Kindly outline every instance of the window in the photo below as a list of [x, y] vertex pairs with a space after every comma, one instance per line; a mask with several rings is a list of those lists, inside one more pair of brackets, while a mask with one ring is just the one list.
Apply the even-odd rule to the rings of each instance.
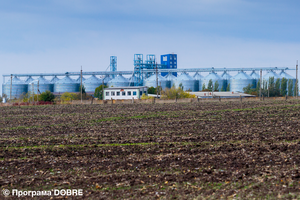
[[172, 60], [172, 56], [170, 56], [170, 60]]
[[140, 92], [140, 96], [142, 96], [143, 92], [141, 90]]
[[172, 64], [172, 62], [169, 63]]
[[117, 92], [117, 96], [120, 96], [120, 92]]
[[136, 91], [133, 91], [133, 96], [136, 96], [137, 95]]
[[173, 63], [176, 64], [176, 62]]
[[124, 90], [122, 93], [122, 96], [126, 96], [126, 92]]
[[145, 95], [147, 91], [144, 91]]
[[174, 60], [176, 60], [176, 57], [174, 57]]
[[115, 92], [113, 90], [111, 93], [111, 96], [115, 96]]
[[131, 96], [131, 91], [128, 91], [127, 94], [127, 96]]
[[109, 92], [106, 92], [106, 96], [109, 96]]

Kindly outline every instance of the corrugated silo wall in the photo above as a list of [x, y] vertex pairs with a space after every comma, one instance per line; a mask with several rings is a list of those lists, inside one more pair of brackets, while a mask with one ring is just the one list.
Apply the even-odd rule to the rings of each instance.
[[101, 85], [103, 83], [83, 83], [83, 85], [85, 89], [86, 92], [95, 92], [95, 89]]
[[67, 83], [61, 84], [55, 83], [54, 86], [54, 92], [58, 92], [62, 93], [67, 92], [79, 92], [79, 88], [80, 84], [78, 83]]
[[8, 99], [20, 98], [21, 96], [26, 94], [28, 91], [28, 89], [27, 84], [12, 84], [12, 90], [11, 95], [12, 93], [12, 98], [10, 96], [10, 84], [3, 84], [2, 87], [3, 94], [6, 94]]
[[[39, 93], [42, 93], [48, 91], [53, 92], [54, 90], [54, 84], [39, 84], [39, 87], [37, 87], [37, 84], [34, 84], [34, 93], [37, 94], [39, 89]], [[31, 94], [32, 90], [32, 84], [28, 84], [28, 92], [30, 92]]]
[[[158, 85], [161, 86], [161, 87], [164, 91], [166, 88], [170, 88], [169, 87], [168, 81], [164, 80], [158, 80]], [[143, 85], [149, 87], [155, 87], [156, 89], [156, 81], [148, 80], [144, 80]]]
[[180, 83], [183, 87], [184, 92], [185, 91], [189, 90], [194, 91], [199, 91], [199, 81], [193, 80], [175, 80], [177, 79], [173, 80], [173, 83], [177, 89], [180, 85]]
[[255, 80], [253, 79], [231, 79], [230, 82], [230, 90], [234, 92], [243, 92], [243, 88], [248, 86], [250, 83], [250, 85], [254, 84], [255, 86]]

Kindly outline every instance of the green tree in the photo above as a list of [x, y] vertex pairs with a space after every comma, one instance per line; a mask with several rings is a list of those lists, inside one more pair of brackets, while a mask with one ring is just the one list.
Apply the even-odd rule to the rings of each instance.
[[39, 101], [52, 102], [54, 101], [55, 97], [48, 89], [47, 91], [43, 92], [39, 95]]
[[155, 89], [152, 85], [152, 87], [149, 87], [148, 90], [148, 94], [156, 94], [156, 87]]
[[267, 86], [268, 92], [270, 94], [267, 94], [271, 97], [274, 97], [275, 95], [275, 86], [274, 77], [269, 77], [268, 84], [267, 83], [268, 88]]
[[275, 92], [274, 90], [275, 96], [280, 96], [280, 84], [281, 86], [280, 82], [281, 83], [279, 78], [278, 78], [275, 83]]
[[[82, 94], [86, 94], [85, 88], [83, 84], [82, 87]], [[79, 91], [81, 94], [81, 84], [79, 87]]]
[[297, 92], [299, 91], [299, 88], [295, 86], [298, 86], [298, 81], [295, 81], [294, 90], [294, 96], [297, 96]]
[[230, 83], [228, 83], [226, 90], [226, 91], [230, 91]]
[[214, 91], [219, 91], [219, 84], [217, 80], [214, 85]]
[[188, 92], [184, 92], [181, 87], [175, 88], [175, 86], [173, 86], [173, 87], [169, 89], [170, 88], [166, 88], [166, 90], [164, 91], [162, 91], [162, 98], [172, 99], [179, 98], [195, 98], [196, 96], [192, 94], [191, 94]]
[[105, 85], [101, 85], [95, 89], [94, 96], [96, 98], [103, 100], [103, 89], [108, 87]]
[[207, 89], [210, 91], [212, 91], [213, 87], [213, 83], [211, 78], [208, 83], [208, 85]]
[[179, 89], [180, 87], [183, 91], [184, 87], [182, 83], [181, 82], [179, 85]]
[[204, 82], [202, 86], [202, 91], [204, 91], [206, 89], [205, 84]]
[[66, 92], [62, 94], [60, 98], [60, 100], [64, 101], [68, 101], [75, 100], [77, 96], [77, 95], [72, 93]]
[[294, 80], [290, 79], [288, 81], [288, 96], [293, 96], [293, 81]]
[[280, 93], [282, 96], [286, 96], [287, 94], [287, 79], [283, 77], [281, 81], [281, 86]]

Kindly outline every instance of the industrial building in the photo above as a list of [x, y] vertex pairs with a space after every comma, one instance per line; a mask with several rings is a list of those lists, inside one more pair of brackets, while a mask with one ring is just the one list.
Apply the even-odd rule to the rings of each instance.
[[169, 88], [173, 86], [182, 88], [186, 91], [198, 92], [208, 88], [209, 84], [219, 91], [243, 92], [243, 88], [249, 85], [256, 89], [258, 81], [267, 82], [270, 77], [274, 77], [275, 80], [285, 78], [292, 81], [293, 85], [293, 90], [295, 90], [296, 79], [286, 72], [294, 69], [273, 67], [263, 68], [183, 68], [181, 69], [177, 68], [178, 60], [177, 54], [166, 54], [160, 56], [160, 63], [157, 63], [155, 55], [149, 53], [144, 61], [143, 54], [135, 54], [133, 61], [133, 71], [117, 71], [117, 56], [111, 56], [110, 59], [109, 71], [79, 72], [53, 73], [8, 74], [3, 76], [2, 93], [6, 95], [8, 99], [18, 98], [27, 93], [40, 93], [48, 90], [55, 93], [74, 92], [79, 92], [80, 85], [82, 83], [88, 93], [93, 93], [98, 86], [104, 84], [111, 88], [142, 87], [140, 86], [155, 87], [160, 86], [164, 89]]
[[138, 87], [130, 87], [126, 86], [128, 87], [116, 87], [104, 88], [104, 100], [108, 100], [113, 99], [113, 100], [128, 99], [140, 99], [144, 93], [145, 94], [148, 95], [147, 89], [149, 88], [147, 87], [142, 86]]

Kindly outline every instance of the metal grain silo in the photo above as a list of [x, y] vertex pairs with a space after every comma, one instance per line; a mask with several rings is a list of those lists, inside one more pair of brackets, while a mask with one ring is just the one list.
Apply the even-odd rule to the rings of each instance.
[[[34, 92], [34, 94], [40, 93], [39, 94], [48, 90], [48, 91], [53, 92], [54, 84], [50, 82], [50, 81], [46, 79], [42, 76], [40, 76], [40, 77], [32, 81], [28, 84], [28, 92], [30, 92], [30, 93]], [[32, 87], [32, 83], [33, 85], [33, 90]], [[39, 93], [38, 91], [39, 89]]]
[[61, 79], [57, 78], [57, 76], [54, 76], [50, 81], [51, 83], [55, 83]]
[[230, 80], [230, 90], [236, 92], [243, 92], [243, 88], [247, 87], [250, 84], [252, 88], [255, 88], [255, 79], [253, 79], [253, 78], [242, 71], [237, 74], [238, 75], [233, 76]]
[[269, 71], [268, 73], [263, 76], [263, 79], [264, 83], [262, 84], [266, 84], [268, 87], [269, 79], [269, 78], [274, 77], [274, 83], [278, 80], [276, 79], [280, 79], [281, 82], [282, 77], [276, 73], [272, 71]]
[[[291, 80], [293, 84], [293, 89], [292, 87], [293, 92], [292, 93], [294, 97], [294, 91], [296, 83], [296, 79], [292, 76], [288, 74], [282, 70], [282, 71], [279, 75], [283, 78], [287, 79], [288, 81]], [[288, 88], [289, 86], [287, 81], [287, 83], [287, 90], [288, 92]]]
[[62, 79], [58, 80], [60, 81], [55, 82], [54, 87], [54, 92], [62, 93], [67, 92], [79, 92], [79, 88], [80, 84], [78, 83], [77, 83], [67, 75], [67, 76]]
[[86, 92], [95, 92], [95, 89], [101, 85], [102, 85], [102, 80], [93, 75], [92, 76], [84, 81], [83, 80], [83, 85], [84, 87]]
[[174, 79], [173, 80], [173, 84], [174, 84], [176, 88], [181, 87], [179, 86], [183, 87], [184, 92], [185, 91], [189, 90], [190, 91], [199, 91], [199, 82], [191, 77], [191, 76], [184, 72], [185, 73], [183, 73], [179, 76]]
[[197, 85], [198, 83], [198, 91], [201, 91], [202, 89], [203, 82], [202, 84], [204, 77], [197, 72], [194, 76], [193, 75], [194, 80], [198, 81]]
[[128, 87], [129, 85], [129, 80], [122, 76], [123, 75], [119, 75], [117, 76], [113, 79], [109, 81], [108, 81], [107, 85], [109, 86], [107, 87]]
[[255, 83], [255, 87], [256, 89], [259, 79], [260, 81], [260, 76], [254, 71], [250, 74], [250, 78], [251, 77], [254, 79]]
[[167, 81], [165, 77], [164, 77], [159, 74], [157, 76], [158, 81], [156, 82], [156, 74], [154, 74], [148, 78], [147, 79], [143, 81], [143, 86], [154, 87], [156, 88], [157, 86], [157, 82], [158, 82], [158, 86], [162, 86], [160, 87], [164, 90], [168, 87], [169, 87], [168, 81]]
[[[221, 88], [224, 88], [224, 81], [219, 75], [214, 72], [210, 72], [203, 80], [203, 84], [205, 84], [205, 87], [207, 90], [209, 82], [211, 79], [214, 87], [215, 87], [215, 83], [218, 82], [219, 86], [218, 89], [219, 91], [223, 89]], [[201, 87], [202, 89], [202, 86]]]
[[177, 77], [172, 74], [173, 73], [168, 73], [165, 77], [167, 81], [167, 87], [169, 88], [173, 87], [174, 82], [173, 82]]
[[[2, 90], [3, 94], [6, 94], [7, 98], [10, 99], [20, 98], [21, 96], [26, 94], [28, 92], [28, 88], [26, 83], [22, 80], [21, 80], [15, 76], [15, 77], [12, 78], [12, 80], [8, 80], [7, 82], [2, 85]], [[10, 90], [11, 92], [11, 97], [10, 94]]]
[[224, 82], [223, 87], [223, 91], [226, 91], [227, 89], [227, 87], [230, 82], [230, 79], [233, 77], [231, 75], [226, 72], [228, 71], [224, 71], [224, 72], [221, 76]]

